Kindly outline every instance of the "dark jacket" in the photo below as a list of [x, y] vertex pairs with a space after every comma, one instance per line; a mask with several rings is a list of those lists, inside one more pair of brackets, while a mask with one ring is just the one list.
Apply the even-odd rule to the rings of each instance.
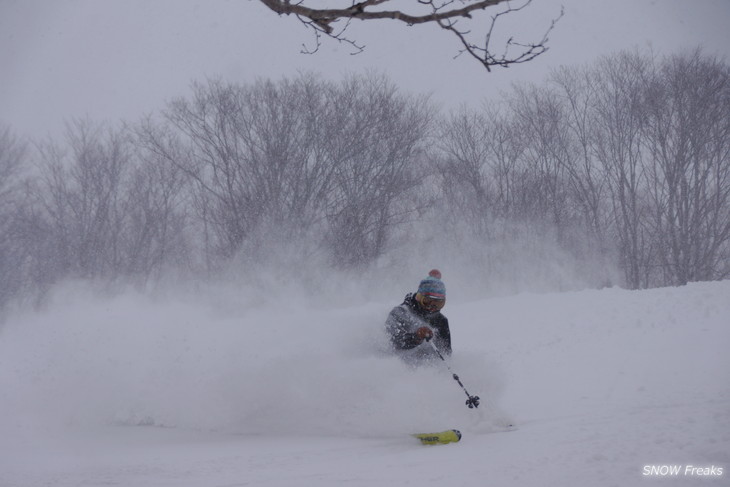
[[436, 358], [437, 356], [431, 345], [425, 341], [420, 341], [415, 332], [419, 328], [425, 326], [430, 327], [434, 334], [433, 343], [444, 356], [451, 354], [451, 339], [448, 319], [439, 311], [431, 313], [421, 307], [416, 300], [414, 294], [407, 294], [402, 304], [392, 309], [387, 318], [385, 326], [390, 338], [391, 345], [398, 354], [409, 361], [417, 361]]

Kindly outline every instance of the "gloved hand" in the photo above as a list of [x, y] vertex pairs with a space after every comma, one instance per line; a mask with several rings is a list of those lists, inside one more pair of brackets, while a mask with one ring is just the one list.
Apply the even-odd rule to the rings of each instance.
[[419, 328], [418, 328], [415, 333], [418, 338], [422, 341], [425, 339], [426, 340], [430, 340], [433, 336], [433, 331], [428, 327], [424, 326]]

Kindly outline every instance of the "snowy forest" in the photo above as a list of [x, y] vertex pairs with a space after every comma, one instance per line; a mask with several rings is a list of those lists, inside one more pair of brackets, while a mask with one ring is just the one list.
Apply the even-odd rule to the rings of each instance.
[[377, 73], [353, 74], [335, 83], [310, 73], [243, 84], [213, 79], [192, 83], [190, 94], [171, 100], [164, 110], [134, 122], [69, 121], [65, 137], [31, 140], [4, 126], [0, 132], [0, 309], [18, 301], [40, 303], [54, 284], [69, 279], [150, 287], [166, 280], [253, 272], [264, 264], [315, 265], [355, 274], [400, 265], [433, 253], [450, 255], [451, 265], [484, 282], [498, 275], [505, 281], [515, 272], [507, 257], [513, 249], [532, 274], [561, 285], [551, 268], [557, 260], [587, 287], [619, 286], [637, 289], [730, 278], [730, 71], [727, 62], [698, 50], [665, 57], [637, 51], [616, 53], [587, 66], [557, 69], [542, 84], [516, 85], [500, 101], [446, 109]]

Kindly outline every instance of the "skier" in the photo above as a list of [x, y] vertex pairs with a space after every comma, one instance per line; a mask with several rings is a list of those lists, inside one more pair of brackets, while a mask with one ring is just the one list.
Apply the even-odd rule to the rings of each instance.
[[429, 276], [421, 281], [417, 292], [407, 294], [402, 304], [392, 309], [387, 318], [385, 326], [390, 338], [391, 345], [398, 355], [408, 363], [415, 365], [432, 360], [438, 357], [435, 350], [427, 341], [433, 339], [433, 343], [443, 356], [451, 355], [451, 339], [448, 319], [440, 312], [446, 303], [445, 286], [441, 279], [441, 273], [436, 268], [429, 272]]

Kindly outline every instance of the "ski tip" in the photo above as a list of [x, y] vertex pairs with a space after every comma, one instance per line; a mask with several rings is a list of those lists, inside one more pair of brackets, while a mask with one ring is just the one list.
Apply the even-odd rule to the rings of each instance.
[[455, 429], [432, 433], [424, 433], [411, 435], [420, 440], [423, 445], [432, 445], [454, 443], [460, 441], [462, 435], [460, 431]]

